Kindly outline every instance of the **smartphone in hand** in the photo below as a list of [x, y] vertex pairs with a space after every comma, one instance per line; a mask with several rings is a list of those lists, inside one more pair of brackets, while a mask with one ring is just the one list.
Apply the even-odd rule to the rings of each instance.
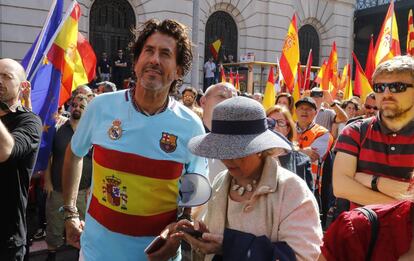
[[202, 237], [203, 232], [196, 230], [192, 229], [194, 228], [184, 227], [180, 227], [182, 228], [178, 228], [178, 230], [183, 232], [187, 233], [193, 237], [198, 239]]
[[151, 254], [155, 252], [161, 248], [166, 242], [167, 241], [166, 238], [160, 237], [162, 236], [158, 236], [145, 248], [144, 252], [147, 254]]
[[147, 254], [151, 254], [157, 251], [167, 242], [167, 238], [169, 233], [169, 229], [164, 229], [159, 236], [155, 237], [153, 241], [151, 241], [149, 245], [145, 248], [144, 252]]

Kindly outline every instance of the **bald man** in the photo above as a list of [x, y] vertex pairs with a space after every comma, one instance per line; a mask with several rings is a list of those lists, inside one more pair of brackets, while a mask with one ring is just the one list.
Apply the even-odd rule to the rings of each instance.
[[22, 66], [17, 62], [11, 59], [0, 59], [0, 172], [2, 187], [0, 190], [0, 196], [2, 203], [3, 222], [0, 231], [0, 260], [23, 260], [26, 250], [26, 210], [30, 177], [35, 163], [41, 137], [42, 125], [40, 118], [22, 106], [19, 100], [23, 86], [27, 85], [25, 72]]

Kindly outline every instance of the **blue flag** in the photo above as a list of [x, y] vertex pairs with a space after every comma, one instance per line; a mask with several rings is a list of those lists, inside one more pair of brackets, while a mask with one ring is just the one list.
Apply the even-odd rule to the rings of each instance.
[[38, 156], [34, 171], [46, 170], [55, 131], [56, 116], [58, 107], [60, 87], [61, 85], [61, 72], [50, 63], [48, 62], [46, 57], [50, 47], [56, 37], [59, 26], [62, 21], [63, 0], [56, 0], [53, 3], [44, 27], [27, 53], [22, 61], [22, 65], [26, 69], [27, 77], [31, 83], [32, 88], [31, 95], [33, 112], [39, 115], [42, 120], [43, 128], [42, 138]]

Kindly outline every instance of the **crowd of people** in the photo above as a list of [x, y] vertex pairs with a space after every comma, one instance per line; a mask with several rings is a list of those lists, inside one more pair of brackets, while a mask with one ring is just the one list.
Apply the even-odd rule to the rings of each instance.
[[[42, 125], [40, 118], [30, 111], [30, 84], [20, 63], [10, 59], [0, 59], [0, 173], [4, 174], [6, 185], [2, 191], [6, 213], [0, 241], [0, 260], [24, 260], [28, 255], [26, 210], [31, 177], [42, 177], [39, 205], [39, 237], [45, 236], [48, 250], [48, 260], [56, 260], [56, 250], [65, 243], [79, 248], [79, 260], [355, 260], [413, 260], [414, 256], [414, 185], [414, 58], [407, 56], [394, 57], [378, 65], [372, 77], [372, 92], [362, 100], [357, 96], [344, 101], [341, 90], [333, 98], [329, 91], [315, 87], [302, 93], [302, 97], [295, 101], [290, 93], [277, 93], [275, 104], [266, 111], [261, 104], [263, 94], [244, 95], [229, 83], [217, 83], [214, 78], [212, 59], [205, 64], [207, 87], [204, 91], [186, 85], [177, 97], [177, 91], [191, 67], [192, 57], [191, 43], [184, 25], [169, 19], [163, 21], [149, 20], [138, 29], [133, 49], [135, 82], [125, 89], [123, 70], [129, 67], [121, 49], [113, 64], [103, 53], [97, 69], [101, 82], [91, 87], [80, 85], [56, 115], [56, 128], [47, 169], [40, 173], [32, 173], [41, 141]], [[208, 177], [211, 185], [194, 184], [190, 192], [184, 190], [182, 177], [194, 173]], [[201, 192], [211, 191], [211, 197], [206, 204], [198, 206], [179, 204], [186, 193], [196, 198]]]

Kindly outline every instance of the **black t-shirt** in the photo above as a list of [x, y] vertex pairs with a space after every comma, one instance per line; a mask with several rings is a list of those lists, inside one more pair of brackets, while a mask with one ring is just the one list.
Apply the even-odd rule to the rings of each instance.
[[14, 113], [8, 113], [7, 115], [0, 117], [3, 123], [14, 138], [15, 143], [10, 156], [6, 161], [0, 163], [1, 188], [0, 190], [1, 206], [3, 215], [2, 219], [3, 221], [0, 230], [0, 251], [5, 248], [12, 247], [21, 246], [26, 244], [26, 211], [28, 196], [29, 183], [38, 152], [42, 130], [41, 118], [21, 107]]
[[[62, 172], [64, 160], [65, 153], [67, 146], [71, 140], [74, 133], [69, 120], [58, 129], [54, 137], [53, 141], [52, 150], [52, 154], [53, 158], [51, 168], [51, 177], [53, 188], [57, 191], [62, 192]], [[82, 175], [80, 183], [79, 189], [85, 189], [90, 187], [91, 181], [92, 171], [92, 167], [91, 150], [83, 159], [83, 164]]]
[[98, 64], [98, 68], [99, 66], [101, 70], [101, 73], [110, 73], [111, 62], [107, 59], [105, 60], [101, 59]]

